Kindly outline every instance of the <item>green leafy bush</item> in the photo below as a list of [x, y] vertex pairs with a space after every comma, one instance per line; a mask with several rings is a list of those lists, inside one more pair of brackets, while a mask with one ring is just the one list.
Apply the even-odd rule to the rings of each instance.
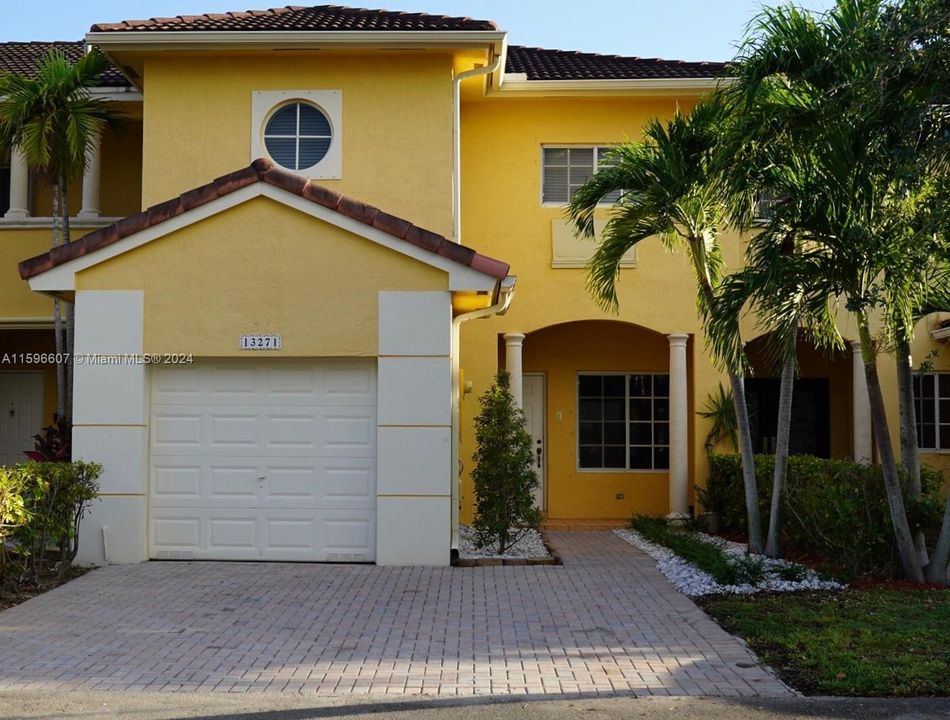
[[542, 513], [536, 508], [532, 491], [538, 486], [538, 479], [533, 467], [532, 439], [525, 427], [524, 413], [514, 403], [510, 390], [509, 373], [502, 371], [496, 377], [495, 383], [480, 399], [481, 411], [475, 420], [476, 448], [472, 474], [476, 499], [476, 515], [473, 523], [478, 544], [483, 547], [492, 544], [496, 546], [498, 554], [502, 554], [516, 542], [527, 528], [538, 528]]
[[11, 534], [15, 550], [17, 579], [40, 584], [52, 560], [60, 577], [64, 577], [72, 565], [78, 551], [78, 527], [89, 505], [98, 495], [98, 479], [103, 471], [100, 464], [74, 461], [70, 462], [30, 462], [11, 468], [0, 469], [0, 477], [15, 478], [25, 520], [14, 527]]
[[[895, 574], [898, 566], [888, 505], [879, 468], [842, 459], [829, 460], [806, 455], [789, 457], [783, 512], [782, 540], [785, 546], [829, 564], [838, 572], [853, 577], [870, 574]], [[705, 509], [719, 515], [721, 531], [729, 533], [745, 533], [746, 513], [739, 455], [714, 455], [710, 456], [710, 475], [706, 488], [696, 488]], [[943, 476], [937, 471], [924, 467], [922, 471], [923, 498], [920, 502], [907, 505], [912, 524], [930, 531], [940, 525], [942, 506], [939, 492]], [[770, 507], [774, 458], [770, 455], [759, 455], [755, 457], [761, 516], [766, 524]]]
[[650, 516], [633, 516], [630, 527], [650, 542], [667, 547], [683, 559], [710, 575], [718, 584], [727, 585], [757, 584], [765, 578], [765, 570], [760, 559], [750, 556], [731, 556], [716, 546], [699, 538], [694, 532], [670, 525], [662, 518]]
[[24, 496], [24, 492], [26, 485], [25, 473], [19, 468], [0, 467], [0, 579], [5, 574], [6, 564], [6, 543], [12, 532], [25, 523], [29, 517]]

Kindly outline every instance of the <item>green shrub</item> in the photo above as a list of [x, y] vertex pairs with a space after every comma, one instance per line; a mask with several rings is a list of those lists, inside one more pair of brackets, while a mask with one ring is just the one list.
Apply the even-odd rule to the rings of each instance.
[[0, 467], [0, 580], [4, 576], [6, 567], [6, 543], [9, 536], [19, 527], [26, 523], [29, 517], [24, 496], [26, 481], [25, 473], [19, 468]]
[[78, 531], [79, 525], [91, 501], [98, 496], [98, 480], [102, 471], [101, 465], [78, 461], [68, 462], [32, 462], [5, 469], [6, 475], [18, 477], [22, 506], [27, 519], [12, 530], [12, 534], [18, 559], [17, 578], [41, 584], [50, 560], [54, 561], [60, 577], [65, 577], [78, 552]]
[[533, 491], [538, 486], [538, 479], [533, 467], [533, 442], [525, 427], [524, 413], [514, 403], [510, 390], [510, 375], [503, 370], [496, 377], [495, 383], [480, 399], [481, 411], [475, 420], [476, 449], [472, 474], [476, 499], [476, 514], [473, 524], [479, 546], [494, 545], [501, 555], [518, 540], [526, 529], [539, 527], [542, 513], [535, 507]]
[[[789, 457], [783, 512], [782, 540], [785, 545], [829, 564], [837, 571], [852, 577], [869, 574], [894, 574], [898, 568], [888, 505], [879, 468], [842, 459], [827, 460], [806, 455]], [[719, 514], [721, 531], [729, 533], [745, 533], [746, 517], [740, 458], [736, 455], [711, 455], [707, 488], [696, 488], [705, 509]], [[928, 531], [935, 529], [940, 523], [942, 504], [939, 493], [943, 478], [939, 472], [925, 467], [922, 471], [923, 498], [920, 502], [908, 505], [911, 523]], [[761, 517], [766, 525], [770, 509], [774, 457], [769, 455], [757, 455], [755, 459]]]
[[765, 571], [760, 559], [749, 556], [730, 556], [720, 548], [699, 538], [695, 532], [678, 527], [670, 526], [664, 518], [637, 515], [631, 519], [631, 528], [651, 542], [667, 547], [683, 559], [710, 575], [718, 584], [727, 585], [756, 584], [765, 578]]

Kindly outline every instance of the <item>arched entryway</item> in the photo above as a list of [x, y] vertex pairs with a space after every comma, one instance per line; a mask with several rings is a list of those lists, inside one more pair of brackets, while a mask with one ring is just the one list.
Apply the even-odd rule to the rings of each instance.
[[621, 321], [578, 321], [549, 326], [527, 333], [510, 333], [499, 338], [499, 361], [513, 374], [516, 398], [522, 401], [535, 444], [537, 468], [544, 484], [538, 500], [550, 519], [628, 519], [632, 513], [689, 513], [692, 467], [690, 445], [692, 406], [688, 334], [667, 334]]

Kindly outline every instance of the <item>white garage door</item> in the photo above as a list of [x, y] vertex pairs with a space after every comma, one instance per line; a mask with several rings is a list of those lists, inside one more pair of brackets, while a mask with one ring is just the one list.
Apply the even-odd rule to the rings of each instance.
[[154, 558], [320, 561], [372, 561], [375, 555], [376, 437], [376, 370], [374, 361], [352, 360], [314, 361], [257, 361], [250, 359], [151, 368], [149, 503], [150, 554]]

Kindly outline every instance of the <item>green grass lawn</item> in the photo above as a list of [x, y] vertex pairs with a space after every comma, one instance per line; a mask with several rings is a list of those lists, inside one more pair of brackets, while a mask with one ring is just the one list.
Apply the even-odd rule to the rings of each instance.
[[753, 597], [720, 597], [701, 600], [704, 609], [728, 630], [745, 638], [756, 652], [792, 686], [808, 694], [831, 695], [892, 696], [950, 695], [950, 590], [855, 589], [832, 593], [799, 593]]

